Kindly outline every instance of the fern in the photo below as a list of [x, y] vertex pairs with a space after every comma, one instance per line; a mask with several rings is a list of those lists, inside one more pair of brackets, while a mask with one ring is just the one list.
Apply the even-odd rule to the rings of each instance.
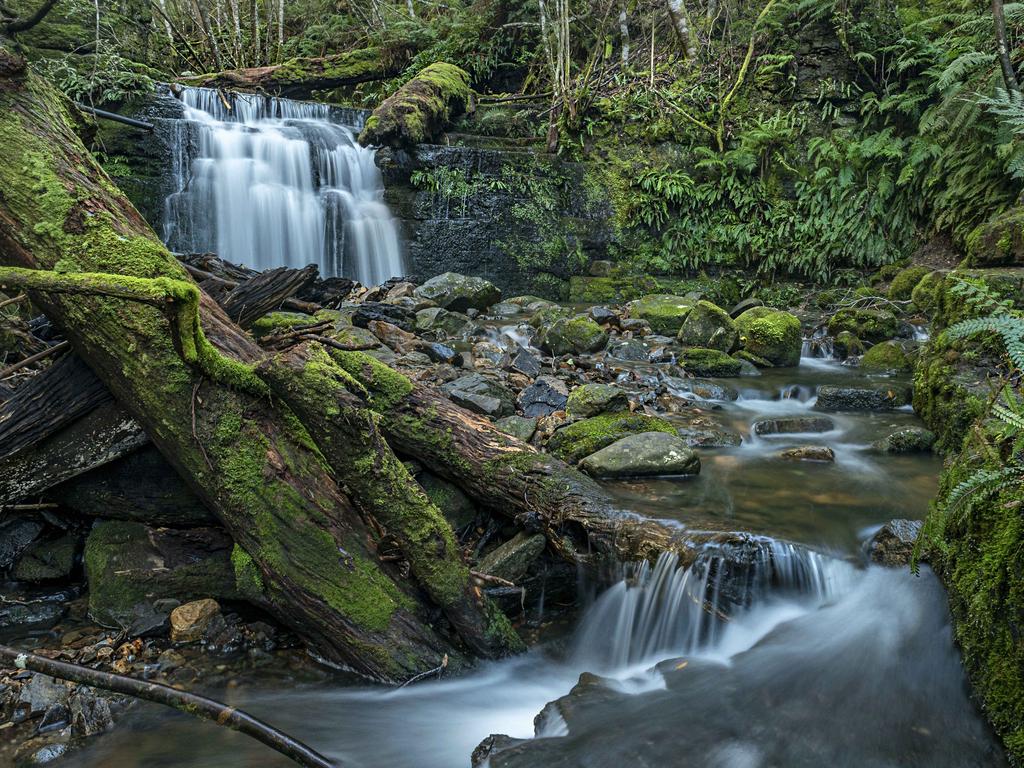
[[948, 338], [952, 340], [961, 340], [985, 332], [991, 332], [997, 334], [1001, 339], [1008, 357], [1014, 368], [1018, 370], [1024, 370], [1024, 319], [1011, 315], [998, 315], [964, 320], [948, 328], [945, 332]]
[[977, 502], [993, 497], [1004, 489], [1024, 482], [1024, 466], [1016, 464], [996, 469], [978, 469], [967, 478], [956, 485], [949, 493], [944, 504], [946, 510], [951, 513], [962, 509], [964, 515], [968, 514]]

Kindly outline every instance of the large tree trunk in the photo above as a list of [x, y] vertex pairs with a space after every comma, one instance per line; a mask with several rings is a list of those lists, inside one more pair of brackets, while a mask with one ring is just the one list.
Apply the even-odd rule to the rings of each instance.
[[[257, 569], [267, 605], [282, 621], [297, 630], [324, 658], [380, 679], [395, 680], [436, 665], [441, 656], [454, 650], [421, 616], [414, 591], [389, 575], [375, 554], [375, 536], [340, 489], [304, 427], [284, 405], [267, 399], [253, 369], [260, 351], [208, 296], [201, 295], [137, 212], [103, 173], [76, 136], [74, 107], [26, 69], [24, 61], [0, 45], [0, 261], [38, 271], [59, 268], [60, 274], [15, 276], [73, 344], [76, 351], [145, 430], [155, 445], [224, 525]], [[81, 273], [121, 275], [125, 295], [140, 289], [148, 295], [145, 304], [103, 294], [110, 281]], [[59, 293], [47, 287], [47, 281], [64, 286]]]

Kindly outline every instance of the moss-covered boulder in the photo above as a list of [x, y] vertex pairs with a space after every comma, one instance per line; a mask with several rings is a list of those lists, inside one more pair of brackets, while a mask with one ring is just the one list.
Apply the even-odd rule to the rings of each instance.
[[800, 320], [791, 313], [766, 307], [755, 307], [744, 312], [736, 318], [736, 326], [739, 333], [739, 342], [743, 350], [757, 357], [766, 360], [774, 366], [786, 367], [799, 365], [803, 340]]
[[223, 530], [212, 528], [177, 529], [154, 528], [138, 522], [104, 521], [96, 524], [86, 539], [84, 562], [89, 591], [89, 611], [94, 620], [109, 626], [128, 626], [138, 614], [136, 607], [165, 597], [183, 601], [208, 597], [238, 600], [242, 595], [236, 587], [235, 570], [231, 557], [233, 542]]
[[851, 333], [862, 341], [873, 343], [877, 343], [894, 338], [899, 330], [899, 324], [895, 315], [892, 311], [885, 309], [844, 308], [835, 313], [829, 321], [828, 328], [831, 335], [836, 336], [844, 331]]
[[436, 61], [422, 70], [376, 108], [368, 119], [358, 141], [365, 146], [384, 146], [407, 147], [432, 141], [443, 131], [452, 119], [465, 111], [471, 98], [470, 79], [468, 73], [454, 65]]
[[727, 353], [732, 351], [736, 345], [738, 338], [736, 323], [725, 310], [708, 301], [700, 300], [686, 316], [677, 335], [677, 341], [684, 346], [712, 349]]
[[431, 331], [441, 334], [445, 337], [459, 337], [467, 333], [473, 327], [473, 323], [468, 316], [460, 312], [450, 312], [439, 307], [434, 307], [418, 311], [415, 317], [415, 328], [420, 331]]
[[1024, 207], [1014, 207], [1000, 214], [975, 228], [966, 238], [967, 256], [964, 266], [985, 268], [1007, 266], [1024, 266]]
[[930, 451], [936, 442], [936, 434], [930, 430], [919, 427], [904, 427], [872, 443], [872, 450], [881, 453], [898, 454]]
[[556, 320], [550, 327], [543, 331], [540, 340], [541, 349], [554, 356], [597, 352], [604, 348], [608, 340], [608, 332], [588, 316], [584, 315]]
[[848, 331], [842, 331], [834, 339], [834, 352], [840, 359], [844, 360], [853, 355], [861, 355], [866, 351], [866, 347], [856, 335]]
[[913, 290], [921, 279], [931, 271], [929, 268], [919, 265], [915, 265], [902, 270], [892, 279], [888, 292], [889, 298], [898, 301], [911, 299]]
[[743, 362], [717, 349], [709, 349], [693, 347], [683, 351], [678, 360], [679, 364], [686, 372], [699, 377], [708, 377], [715, 378], [740, 376], [742, 370]]
[[501, 300], [501, 292], [492, 282], [479, 277], [467, 276], [452, 272], [446, 272], [428, 280], [413, 291], [416, 297], [429, 300], [446, 310], [456, 312], [464, 312], [470, 309], [474, 309], [482, 311]]
[[610, 413], [596, 416], [572, 423], [556, 431], [548, 441], [547, 447], [550, 452], [565, 461], [576, 462], [628, 435], [646, 432], [662, 432], [676, 436], [676, 429], [665, 420], [642, 414]]
[[588, 383], [575, 388], [569, 395], [565, 410], [570, 416], [586, 418], [603, 413], [621, 412], [629, 410], [629, 402], [625, 391], [613, 385], [597, 383]]
[[17, 581], [39, 582], [67, 578], [73, 570], [80, 539], [77, 535], [68, 533], [55, 539], [36, 541], [20, 555], [11, 573], [12, 577]]
[[697, 453], [680, 437], [662, 432], [650, 432], [627, 436], [584, 458], [579, 465], [582, 470], [595, 477], [610, 478], [692, 475], [699, 474], [701, 464]]
[[938, 301], [937, 293], [943, 282], [946, 272], [941, 270], [936, 270], [928, 273], [921, 278], [911, 292], [911, 298], [914, 305], [918, 310], [927, 313], [932, 313]]
[[907, 354], [899, 343], [894, 341], [887, 341], [872, 346], [861, 358], [860, 367], [865, 370], [873, 372], [905, 372], [911, 370], [911, 363]]
[[538, 330], [549, 326], [555, 322], [570, 317], [572, 313], [569, 309], [553, 303], [546, 303], [537, 308], [532, 315], [528, 322], [530, 326]]
[[694, 307], [696, 303], [693, 299], [667, 294], [653, 294], [641, 298], [632, 303], [629, 308], [629, 317], [645, 320], [654, 332], [663, 335], [675, 336], [680, 330], [685, 320]]

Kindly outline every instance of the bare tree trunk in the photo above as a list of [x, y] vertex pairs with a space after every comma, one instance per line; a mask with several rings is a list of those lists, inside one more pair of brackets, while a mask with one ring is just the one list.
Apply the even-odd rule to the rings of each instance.
[[1006, 89], [1010, 94], [1019, 91], [1019, 84], [1009, 53], [1008, 37], [1003, 0], [992, 0], [992, 6], [998, 57], [1002, 75]]
[[414, 4], [414, 0], [406, 0], [406, 5], [408, 14], [412, 18], [416, 18], [416, 16]]
[[261, 52], [259, 12], [258, 0], [252, 0], [251, 5], [250, 31], [251, 35], [250, 45], [252, 50], [252, 55], [251, 66], [259, 66], [261, 62], [260, 58]]
[[223, 68], [219, 47], [211, 26], [208, 11], [206, 4], [206, 0], [192, 0], [195, 9], [197, 13], [201, 28], [210, 46], [211, 52], [215, 66], [218, 70]]
[[244, 57], [242, 41], [241, 24], [241, 18], [239, 4], [239, 0], [229, 0], [229, 10], [231, 18], [233, 37], [232, 36], [234, 67], [244, 66]]
[[627, 9], [624, 3], [620, 9], [618, 20], [621, 42], [621, 62], [624, 67], [628, 66], [630, 55], [630, 34], [629, 30]]
[[683, 0], [666, 0], [667, 9], [677, 35], [684, 49], [687, 59], [692, 62], [696, 60], [697, 52], [696, 43], [689, 20], [688, 13]]

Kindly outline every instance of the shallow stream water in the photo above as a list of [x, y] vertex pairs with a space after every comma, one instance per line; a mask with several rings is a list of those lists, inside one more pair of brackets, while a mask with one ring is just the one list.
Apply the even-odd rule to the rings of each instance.
[[[823, 434], [751, 438], [750, 427], [761, 418], [811, 414], [818, 384], [864, 382], [862, 373], [810, 359], [801, 367], [725, 383], [741, 390], [739, 399], [708, 405], [719, 421], [744, 435], [742, 446], [701, 451], [703, 470], [698, 478], [608, 484], [625, 511], [677, 521], [686, 528], [740, 530], [764, 535], [763, 562], [758, 560], [739, 603], [719, 612], [717, 587], [710, 589], [713, 553], [687, 571], [665, 556], [656, 566], [628, 569], [586, 609], [569, 641], [536, 648], [522, 657], [482, 666], [473, 674], [390, 691], [349, 682], [292, 688], [261, 687], [257, 678], [217, 695], [262, 717], [351, 768], [464, 768], [474, 747], [491, 733], [526, 740], [491, 757], [490, 768], [659, 766], [745, 768], [779, 766], [958, 767], [1005, 765], [995, 740], [972, 704], [951, 634], [944, 593], [933, 573], [861, 566], [859, 544], [889, 518], [923, 518], [934, 490], [940, 461], [929, 454], [897, 457], [871, 453], [868, 444], [900, 426], [919, 423], [911, 412], [832, 415], [837, 429]], [[289, 764], [245, 737], [143, 704], [113, 733], [70, 761], [81, 768], [224, 768]], [[825, 443], [837, 454], [834, 464], [783, 461], [776, 456], [782, 448]], [[583, 672], [599, 675], [537, 721], [541, 709], [573, 690]]]

